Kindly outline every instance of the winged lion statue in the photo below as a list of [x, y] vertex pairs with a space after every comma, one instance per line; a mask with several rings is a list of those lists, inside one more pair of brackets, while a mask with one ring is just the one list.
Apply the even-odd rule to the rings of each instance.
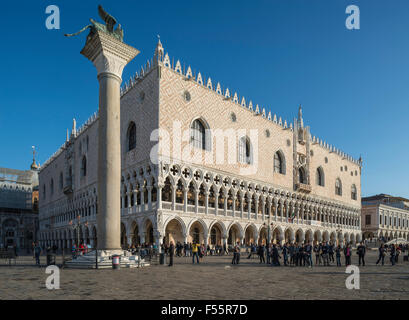
[[92, 23], [86, 26], [79, 31], [75, 33], [69, 34], [65, 34], [65, 36], [69, 37], [78, 35], [83, 32], [87, 29], [91, 29], [87, 37], [87, 43], [97, 31], [102, 31], [106, 33], [111, 35], [122, 42], [123, 42], [123, 38], [124, 34], [120, 24], [119, 23], [117, 27], [114, 31], [114, 26], [118, 21], [111, 15], [105, 11], [101, 5], [98, 5], [98, 11], [99, 15], [105, 24], [100, 23], [96, 21], [91, 18], [90, 21]]

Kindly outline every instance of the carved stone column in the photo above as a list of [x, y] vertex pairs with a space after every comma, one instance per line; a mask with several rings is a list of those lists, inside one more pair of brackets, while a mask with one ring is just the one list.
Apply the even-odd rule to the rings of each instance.
[[93, 63], [98, 71], [99, 91], [98, 149], [98, 206], [99, 212], [97, 220], [98, 244], [98, 250], [121, 250], [120, 237], [120, 199], [121, 165], [120, 114], [120, 88], [122, 72], [127, 63], [133, 59], [140, 51], [122, 42], [111, 35], [101, 31], [96, 31], [87, 41], [81, 53]]

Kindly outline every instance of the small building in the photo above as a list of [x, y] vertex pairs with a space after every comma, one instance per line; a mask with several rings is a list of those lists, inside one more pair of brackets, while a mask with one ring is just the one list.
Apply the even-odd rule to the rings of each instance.
[[362, 218], [361, 216], [363, 238], [371, 242], [382, 241], [386, 242], [393, 239], [402, 239], [409, 240], [409, 199], [383, 194], [362, 198]]
[[0, 167], [0, 247], [8, 247], [16, 245], [20, 249], [27, 249], [31, 248], [32, 242], [37, 240], [38, 224], [38, 201], [39, 197], [38, 182], [38, 171], [39, 167], [34, 160], [29, 170], [19, 170]]

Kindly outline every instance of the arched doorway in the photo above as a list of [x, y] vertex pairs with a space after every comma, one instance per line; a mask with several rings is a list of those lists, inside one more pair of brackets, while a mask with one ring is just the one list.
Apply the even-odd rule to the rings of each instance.
[[179, 241], [182, 245], [183, 244], [185, 240], [183, 234], [183, 229], [182, 225], [180, 221], [176, 219], [173, 219], [167, 223], [165, 230], [165, 244], [170, 245], [171, 240], [175, 246]]
[[204, 235], [204, 228], [202, 224], [198, 221], [195, 221], [191, 226], [189, 231], [189, 235], [188, 242], [201, 244], [204, 243], [205, 238]]
[[265, 245], [267, 244], [267, 240], [268, 234], [267, 228], [268, 227], [264, 226], [260, 229], [259, 240], [259, 244]]
[[254, 226], [250, 225], [249, 224], [246, 228], [245, 233], [245, 244], [248, 246], [252, 244], [255, 244], [257, 239], [256, 240], [256, 236]]
[[211, 228], [210, 233], [210, 244], [212, 245], [216, 245], [221, 246], [222, 244], [222, 230], [223, 230], [219, 223], [215, 223]]
[[146, 225], [146, 233], [145, 242], [149, 244], [153, 244], [154, 243], [153, 226], [152, 222], [149, 220], [147, 220]]
[[127, 246], [127, 240], [126, 227], [124, 223], [121, 223], [121, 246], [122, 248], [126, 248]]
[[273, 231], [272, 236], [272, 242], [276, 244], [280, 244], [282, 239], [283, 239], [282, 230], [280, 228], [276, 227]]
[[[318, 230], [317, 229], [314, 233], [314, 243], [313, 243], [314, 245], [320, 242], [321, 242], [321, 232]], [[326, 233], [326, 236], [328, 236], [328, 233]], [[327, 239], [326, 241], [328, 241]]]
[[134, 245], [136, 246], [140, 244], [139, 228], [138, 224], [134, 221], [131, 226], [132, 234], [132, 245]]
[[284, 235], [285, 243], [292, 243], [294, 240], [294, 233], [292, 229], [291, 228], [287, 228], [285, 231]]
[[233, 224], [230, 228], [228, 234], [228, 243], [229, 245], [233, 245], [239, 241], [240, 241], [240, 231], [237, 225], [235, 224]]
[[312, 243], [313, 239], [313, 235], [311, 230], [307, 230], [305, 234], [305, 242], [308, 243]]
[[295, 242], [298, 244], [302, 244], [304, 240], [304, 233], [302, 229], [298, 229], [295, 236]]

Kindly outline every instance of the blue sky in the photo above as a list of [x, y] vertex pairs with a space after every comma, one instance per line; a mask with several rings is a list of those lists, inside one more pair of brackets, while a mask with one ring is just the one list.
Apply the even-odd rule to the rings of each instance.
[[[356, 158], [363, 156], [362, 194], [386, 193], [409, 197], [409, 125], [409, 2], [405, 0], [382, 1], [378, 0], [346, 1], [342, 0], [218, 1], [78, 1], [32, 0], [2, 3], [2, 18], [0, 22], [0, 33], [2, 40], [0, 90], [0, 166], [21, 169], [29, 168], [31, 160], [31, 145], [38, 147], [38, 159], [42, 164], [64, 141], [67, 128], [71, 128], [73, 116], [80, 125], [98, 108], [98, 86], [95, 67], [79, 53], [85, 41], [85, 35], [74, 38], [65, 38], [62, 34], [75, 32], [87, 24], [90, 18], [98, 19], [97, 4], [101, 3], [122, 25], [125, 31], [125, 41], [140, 50], [141, 54], [125, 68], [123, 79], [128, 79], [153, 53], [159, 33], [166, 52], [227, 87], [290, 121], [296, 116], [298, 104], [303, 104], [304, 123], [310, 126], [312, 133]], [[360, 7], [360, 30], [348, 30], [345, 26], [345, 8], [352, 3]], [[54, 4], [60, 6], [61, 30], [47, 30], [45, 7]]]

